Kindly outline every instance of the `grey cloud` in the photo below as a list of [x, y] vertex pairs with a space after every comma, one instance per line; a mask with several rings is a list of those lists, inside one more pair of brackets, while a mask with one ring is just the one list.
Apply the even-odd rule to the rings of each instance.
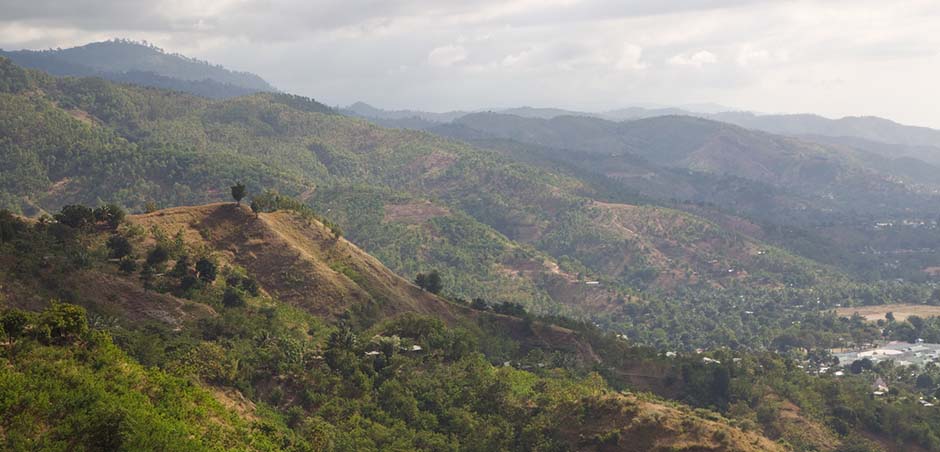
[[[667, 104], [711, 101], [768, 111], [812, 111], [825, 114], [879, 114], [922, 123], [936, 122], [940, 98], [902, 109], [897, 98], [921, 98], [937, 91], [924, 83], [910, 83], [903, 67], [917, 67], [917, 80], [940, 79], [940, 34], [940, 4], [927, 0], [899, 0], [888, 5], [881, 0], [682, 0], [452, 0], [211, 0], [196, 2], [181, 0], [33, 0], [0, 0], [0, 47], [11, 48], [15, 45], [55, 46], [114, 36], [150, 40], [159, 46], [263, 76], [281, 88], [337, 104], [363, 100], [389, 107], [445, 109], [521, 104], [607, 109], [636, 101]], [[844, 80], [841, 84], [816, 83], [812, 80]], [[864, 95], [866, 112], [856, 110]]]

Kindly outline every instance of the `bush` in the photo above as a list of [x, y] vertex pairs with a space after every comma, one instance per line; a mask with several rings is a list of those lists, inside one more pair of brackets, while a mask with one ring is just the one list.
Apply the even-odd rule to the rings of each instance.
[[95, 216], [93, 210], [87, 207], [80, 205], [66, 205], [61, 209], [60, 213], [54, 215], [54, 219], [58, 222], [74, 229], [83, 228], [92, 225], [95, 221]]
[[489, 310], [489, 305], [484, 299], [480, 298], [474, 298], [470, 304], [471, 308], [476, 310], [485, 311]]
[[243, 278], [241, 281], [241, 288], [247, 293], [253, 296], [258, 296], [260, 292], [259, 287], [257, 283], [254, 279], [250, 278]]
[[95, 209], [94, 212], [95, 220], [99, 222], [105, 222], [112, 230], [116, 229], [123, 222], [126, 215], [125, 211], [115, 204], [108, 204]]
[[121, 258], [119, 265], [119, 270], [125, 274], [130, 274], [134, 273], [137, 269], [137, 265], [136, 261], [128, 257]]
[[30, 315], [22, 310], [16, 309], [6, 309], [0, 316], [0, 336], [10, 340], [14, 340], [22, 335], [30, 321]]
[[88, 326], [85, 309], [75, 305], [53, 302], [53, 304], [39, 315], [36, 328], [37, 339], [44, 343], [62, 344], [67, 343], [84, 334], [88, 331]]
[[419, 273], [415, 279], [415, 284], [427, 291], [436, 294], [440, 293], [443, 287], [443, 284], [440, 275], [436, 269], [427, 274]]
[[241, 293], [236, 289], [231, 287], [227, 287], [224, 292], [222, 300], [223, 305], [230, 308], [235, 307], [240, 307], [245, 305], [244, 299]]
[[171, 276], [179, 278], [182, 278], [190, 274], [190, 265], [188, 256], [182, 254], [177, 260], [169, 274]]
[[123, 258], [132, 254], [134, 249], [128, 239], [120, 235], [113, 235], [108, 240], [106, 244], [109, 250], [109, 256], [113, 258]]
[[202, 258], [196, 263], [195, 267], [198, 277], [203, 281], [208, 284], [212, 283], [217, 278], [217, 268], [216, 264], [206, 258]]
[[181, 291], [185, 292], [198, 285], [200, 280], [192, 275], [185, 275], [180, 279], [180, 283], [179, 287]]
[[165, 246], [158, 244], [148, 253], [147, 259], [147, 263], [151, 266], [164, 263], [168, 260], [170, 256], [170, 252]]

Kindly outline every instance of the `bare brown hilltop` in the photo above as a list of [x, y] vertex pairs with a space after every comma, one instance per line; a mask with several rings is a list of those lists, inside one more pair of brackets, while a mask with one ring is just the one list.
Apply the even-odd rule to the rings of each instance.
[[[267, 304], [287, 304], [327, 323], [352, 322], [366, 330], [411, 312], [435, 318], [451, 326], [476, 328], [485, 323], [494, 334], [509, 338], [518, 348], [514, 356], [524, 356], [531, 351], [563, 353], [578, 359], [583, 370], [612, 365], [593, 349], [590, 334], [535, 320], [476, 310], [425, 291], [387, 269], [379, 261], [337, 235], [317, 219], [287, 210], [255, 214], [245, 206], [218, 203], [198, 206], [178, 207], [129, 217], [117, 234], [130, 237], [138, 249], [156, 249], [157, 241], [178, 238], [189, 253], [210, 257], [222, 268], [239, 268], [256, 280]], [[786, 449], [756, 432], [739, 429], [714, 412], [694, 409], [649, 395], [620, 392], [609, 389], [598, 374], [585, 379], [590, 391], [557, 402], [558, 413], [568, 413], [558, 437], [573, 450], [610, 450], [769, 451]], [[56, 270], [58, 254], [41, 255], [43, 269], [27, 278], [16, 277], [17, 273], [0, 273], [0, 304], [39, 310], [53, 298], [85, 306], [94, 322], [112, 318], [128, 330], [145, 329], [153, 322], [167, 324], [176, 332], [195, 332], [234, 311], [220, 304], [207, 304], [198, 297], [187, 299], [172, 291], [149, 290], [142, 275], [124, 273], [100, 251], [111, 233], [102, 228], [86, 230], [79, 238], [101, 258], [70, 271]], [[258, 380], [254, 397], [212, 379], [199, 383], [220, 404], [248, 421], [260, 418], [253, 401], [282, 386], [293, 388], [277, 376]], [[633, 372], [640, 383], [635, 388], [649, 389], [663, 378], [642, 362], [619, 358], [622, 372]], [[13, 266], [10, 255], [0, 254], [0, 265]], [[174, 262], [163, 262], [160, 268], [171, 268]], [[215, 349], [207, 342], [201, 345], [206, 351]], [[281, 402], [295, 403], [291, 395]], [[644, 381], [643, 377], [653, 377], [654, 383]]]
[[238, 265], [257, 279], [261, 288], [273, 297], [317, 316], [335, 321], [352, 315], [367, 324], [409, 312], [432, 316], [452, 325], [475, 320], [482, 315], [487, 316], [526, 348], [546, 348], [574, 352], [588, 363], [600, 361], [589, 343], [572, 330], [538, 322], [525, 322], [518, 318], [492, 313], [483, 313], [443, 299], [420, 288], [394, 273], [373, 257], [342, 237], [338, 237], [318, 220], [287, 211], [254, 214], [247, 207], [228, 203], [171, 208], [129, 217], [130, 222], [148, 229], [156, 227], [171, 235], [181, 232], [185, 242], [191, 246], [211, 250], [222, 265]]

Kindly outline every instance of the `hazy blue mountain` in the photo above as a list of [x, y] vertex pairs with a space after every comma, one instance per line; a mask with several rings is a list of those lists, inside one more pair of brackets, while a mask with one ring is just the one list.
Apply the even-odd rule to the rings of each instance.
[[904, 125], [887, 119], [869, 116], [832, 119], [810, 114], [770, 115], [763, 115], [746, 112], [726, 112], [708, 116], [712, 119], [736, 124], [743, 127], [762, 130], [774, 133], [790, 135], [814, 135], [834, 137], [853, 137], [878, 142], [911, 146], [940, 146], [940, 130], [923, 127]]
[[[803, 200], [792, 198], [783, 203], [797, 210], [806, 209], [805, 196], [815, 198], [811, 205], [824, 210], [856, 209], [883, 212], [909, 202], [921, 205], [936, 205], [936, 200], [928, 195], [940, 182], [934, 166], [911, 157], [899, 158], [842, 144], [826, 145], [802, 139], [747, 129], [732, 124], [688, 116], [663, 116], [620, 122], [580, 116], [561, 116], [550, 119], [527, 118], [497, 113], [477, 113], [460, 117], [452, 126], [435, 128], [431, 131], [466, 140], [495, 139], [509, 140], [556, 149], [553, 157], [576, 163], [586, 169], [619, 179], [635, 178], [637, 183], [630, 186], [647, 195], [685, 199], [692, 193], [703, 193], [703, 189], [681, 190], [682, 184], [664, 183], [673, 178], [661, 170], [668, 168], [742, 179], [783, 189]], [[742, 190], [748, 201], [721, 191], [723, 198], [741, 207], [741, 202], [758, 207], [755, 186]], [[675, 188], [674, 194], [661, 190], [652, 193], [643, 187], [657, 180]], [[638, 166], [636, 157], [648, 164]], [[923, 198], [911, 191], [921, 191]]]
[[893, 158], [911, 158], [921, 160], [936, 165], [940, 165], [940, 145], [935, 146], [921, 145], [909, 145], [879, 142], [857, 137], [848, 136], [803, 135], [802, 137], [808, 140], [833, 145], [840, 145], [852, 147], [856, 149], [863, 150], [886, 157]]
[[126, 40], [110, 40], [72, 48], [36, 51], [32, 50], [0, 51], [0, 56], [4, 56], [21, 66], [42, 70], [54, 75], [87, 77], [95, 76], [119, 82], [186, 92], [212, 98], [229, 98], [259, 92], [277, 91], [274, 87], [257, 75], [246, 72], [233, 71], [217, 65], [175, 54], [171, 54], [153, 46]]
[[633, 120], [661, 116], [668, 116], [677, 115], [694, 116], [699, 115], [691, 111], [672, 107], [651, 108], [637, 107], [628, 107], [609, 111], [596, 115], [596, 116], [604, 119], [615, 121]]
[[464, 111], [454, 111], [438, 113], [415, 110], [386, 110], [378, 108], [363, 102], [357, 102], [340, 110], [350, 116], [357, 116], [370, 119], [397, 120], [417, 118], [428, 122], [441, 123], [449, 122], [470, 112]]
[[891, 158], [908, 157], [940, 165], [940, 130], [923, 127], [904, 125], [887, 119], [875, 117], [848, 117], [833, 119], [811, 114], [791, 114], [785, 115], [765, 114], [743, 111], [732, 111], [727, 107], [710, 103], [685, 105], [680, 107], [658, 106], [633, 106], [601, 112], [591, 112], [545, 107], [486, 108], [474, 112], [456, 111], [438, 113], [415, 110], [384, 110], [358, 101], [344, 110], [347, 115], [358, 116], [388, 127], [426, 130], [440, 124], [460, 120], [463, 116], [490, 112], [516, 116], [521, 118], [550, 120], [560, 117], [572, 116], [596, 118], [615, 122], [630, 121], [666, 116], [689, 116], [703, 118], [776, 134], [800, 137], [808, 141], [849, 146]]
[[594, 113], [546, 107], [536, 107], [525, 106], [513, 108], [492, 110], [501, 113], [514, 115], [522, 117], [530, 118], [549, 119], [561, 116], [598, 116]]

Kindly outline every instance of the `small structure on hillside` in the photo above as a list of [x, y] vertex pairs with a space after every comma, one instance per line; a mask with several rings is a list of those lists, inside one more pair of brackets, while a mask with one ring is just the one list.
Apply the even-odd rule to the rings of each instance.
[[878, 376], [875, 380], [872, 385], [872, 390], [876, 393], [881, 392], [882, 394], [888, 392], [889, 389], [882, 377]]

